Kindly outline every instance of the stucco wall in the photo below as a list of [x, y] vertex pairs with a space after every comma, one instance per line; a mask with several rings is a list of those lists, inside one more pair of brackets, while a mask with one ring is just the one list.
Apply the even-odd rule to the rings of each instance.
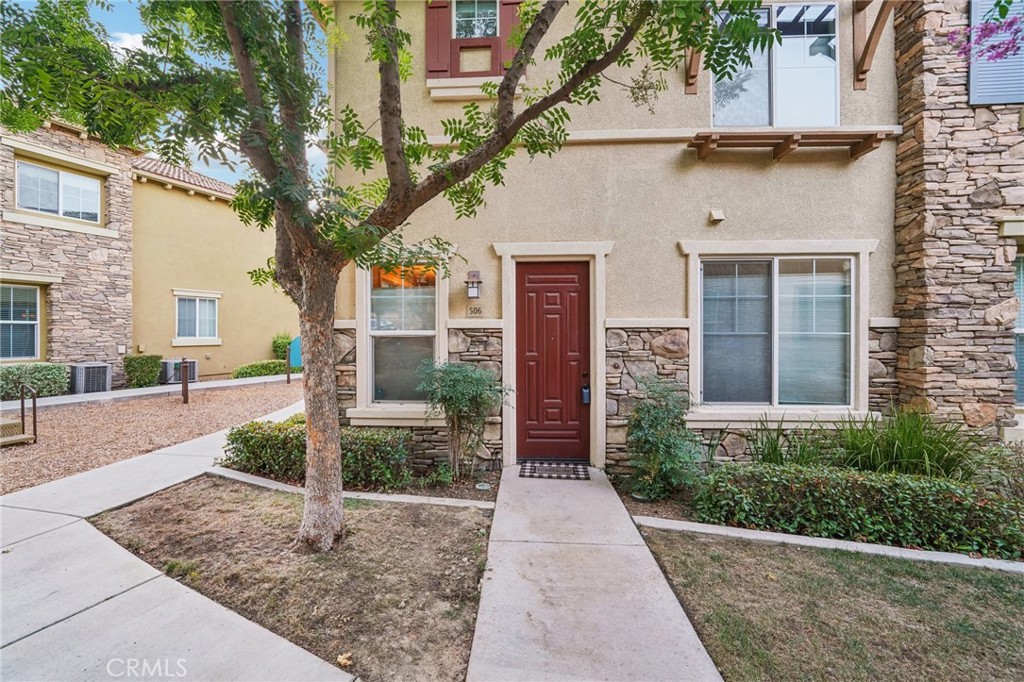
[[[607, 261], [608, 317], [686, 317], [686, 272], [676, 244], [680, 239], [721, 240], [776, 239], [879, 239], [879, 247], [870, 259], [870, 316], [891, 316], [893, 292], [894, 141], [860, 159], [850, 162], [846, 150], [798, 150], [779, 162], [771, 161], [769, 150], [719, 151], [701, 163], [683, 142], [570, 144], [552, 159], [518, 157], [511, 162], [504, 187], [487, 189], [486, 205], [475, 219], [458, 220], [442, 197], [430, 203], [414, 216], [405, 234], [410, 241], [438, 233], [456, 244], [467, 262], [455, 261], [450, 298], [451, 318], [464, 317], [467, 306], [463, 281], [468, 270], [480, 270], [483, 278], [483, 318], [501, 318], [500, 263], [490, 244], [503, 241], [614, 240], [615, 246]], [[653, 115], [630, 104], [622, 92], [606, 85], [601, 103], [573, 110], [570, 131], [673, 128], [706, 129], [711, 125], [710, 75], [702, 71], [697, 95], [683, 95], [682, 74], [669, 74], [670, 91], [662, 95]], [[891, 25], [885, 29], [866, 90], [854, 91], [851, 28], [852, 2], [842, 2], [839, 30], [840, 113], [842, 125], [895, 125], [897, 121]], [[400, 2], [403, 26], [413, 35], [414, 73], [402, 88], [405, 122], [423, 127], [431, 134], [440, 134], [440, 119], [458, 114], [463, 102], [433, 102], [425, 85], [423, 50], [424, 12], [422, 2]], [[375, 120], [376, 68], [365, 61], [365, 45], [357, 28], [343, 18], [349, 37], [331, 64], [338, 104], [352, 103], [368, 122]], [[348, 270], [342, 274], [338, 303], [338, 318], [353, 318], [354, 279]], [[556, 35], [572, 28], [572, 6], [556, 20]], [[530, 70], [531, 83], [553, 75], [550, 66], [542, 64]], [[710, 208], [724, 209], [727, 220], [712, 227], [707, 218]], [[358, 11], [358, 3], [340, 2], [337, 15], [346, 18]]]
[[[43, 334], [40, 359], [63, 363], [100, 361], [112, 364], [114, 386], [119, 385], [123, 378], [120, 347], [126, 349], [131, 346], [132, 282], [132, 203], [130, 166], [134, 153], [110, 148], [95, 140], [81, 138], [78, 132], [56, 126], [14, 136], [0, 129], [0, 207], [4, 212], [0, 260], [5, 282], [35, 284], [39, 277], [52, 277], [60, 280], [43, 286]], [[101, 180], [101, 219], [99, 225], [16, 210], [15, 171], [16, 158], [95, 177]], [[10, 146], [21, 141], [84, 163], [102, 164], [113, 170], [109, 175], [68, 165], [40, 151], [40, 156]], [[68, 229], [22, 222], [41, 218]]]
[[[266, 264], [274, 249], [274, 234], [243, 225], [223, 198], [213, 201], [199, 194], [190, 197], [182, 188], [167, 189], [153, 180], [146, 183], [135, 181], [135, 267], [134, 280], [135, 302], [133, 323], [136, 351], [159, 354], [166, 358], [186, 356], [198, 359], [200, 375], [227, 374], [241, 364], [271, 358], [271, 339], [277, 332], [299, 333], [296, 307], [285, 294], [268, 286], [256, 286], [251, 283], [248, 271]], [[222, 292], [218, 310], [218, 332], [222, 346], [171, 346], [176, 330], [176, 300], [172, 289], [188, 289]]]

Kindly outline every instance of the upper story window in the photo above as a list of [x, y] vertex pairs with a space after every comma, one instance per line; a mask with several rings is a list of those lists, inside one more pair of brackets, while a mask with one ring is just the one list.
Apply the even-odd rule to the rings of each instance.
[[218, 301], [214, 298], [188, 297], [181, 296], [177, 298], [176, 331], [176, 338], [214, 339], [218, 337]]
[[852, 262], [850, 258], [824, 257], [781, 257], [702, 261], [701, 284], [703, 369], [702, 402], [713, 404], [761, 404], [771, 406], [808, 405], [850, 405], [852, 365]]
[[98, 179], [19, 160], [17, 163], [16, 204], [19, 209], [39, 212], [94, 223], [99, 223], [101, 187]]
[[40, 287], [23, 286], [1, 285], [0, 290], [0, 360], [35, 359], [39, 357], [40, 295]]
[[375, 266], [371, 272], [369, 333], [371, 340], [372, 392], [373, 402], [422, 402], [425, 396], [417, 388], [419, 381], [417, 371], [424, 361], [435, 357], [437, 318], [437, 273], [427, 266], [413, 266], [387, 271]]
[[455, 39], [480, 38], [491, 38], [499, 36], [498, 25], [498, 0], [454, 0], [455, 10], [453, 17], [453, 35]]
[[[1024, 103], [1024, 50], [995, 61], [990, 61], [984, 58], [976, 58], [969, 61], [969, 101], [970, 105], [1017, 104]], [[972, 27], [979, 25], [994, 7], [994, 0], [973, 0], [970, 4], [970, 19]], [[1015, 16], [1024, 16], [1024, 2], [1017, 0], [1010, 5], [1008, 18]], [[975, 53], [982, 46], [998, 42], [1006, 38], [1007, 34], [998, 34], [974, 46]]]
[[513, 57], [516, 51], [507, 43], [512, 31], [518, 23], [518, 6], [521, 0], [430, 0], [426, 5], [426, 53], [427, 77], [431, 79], [460, 77], [501, 76], [505, 66]]
[[762, 126], [795, 127], [838, 126], [838, 83], [836, 22], [837, 10], [835, 4], [785, 4], [759, 11], [763, 27], [770, 25], [779, 30], [782, 41], [767, 51], [751, 50], [752, 67], [739, 72], [732, 79], [713, 83], [713, 122], [715, 126]]

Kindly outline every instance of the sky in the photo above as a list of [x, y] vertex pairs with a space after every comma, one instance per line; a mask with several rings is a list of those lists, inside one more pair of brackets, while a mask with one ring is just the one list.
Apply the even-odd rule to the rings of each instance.
[[[141, 48], [145, 28], [141, 22], [136, 3], [125, 0], [112, 0], [110, 9], [102, 9], [92, 5], [91, 12], [94, 19], [106, 28], [112, 43], [117, 47], [136, 49]], [[215, 162], [211, 164], [193, 157], [193, 169], [227, 183], [233, 184], [245, 175], [244, 162], [237, 165], [234, 170], [224, 165]], [[315, 171], [322, 169], [326, 161], [325, 154], [312, 143], [308, 148], [310, 164]], [[22, 0], [21, 4], [30, 8], [34, 3], [30, 0]]]

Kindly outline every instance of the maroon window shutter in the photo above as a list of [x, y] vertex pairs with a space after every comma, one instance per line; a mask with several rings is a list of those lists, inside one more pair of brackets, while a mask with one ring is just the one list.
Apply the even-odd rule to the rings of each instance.
[[501, 45], [501, 72], [504, 73], [506, 66], [515, 56], [517, 49], [510, 45], [508, 41], [513, 31], [519, 24], [519, 18], [518, 11], [521, 0], [500, 0], [500, 14], [499, 18]]
[[428, 78], [444, 78], [450, 76], [450, 64], [452, 29], [451, 2], [444, 0], [432, 0], [426, 4], [426, 61]]

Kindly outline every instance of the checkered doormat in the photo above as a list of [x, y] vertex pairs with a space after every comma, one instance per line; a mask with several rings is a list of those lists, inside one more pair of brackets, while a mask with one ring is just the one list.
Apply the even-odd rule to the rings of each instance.
[[550, 462], [538, 461], [529, 462], [523, 462], [520, 466], [519, 476], [523, 478], [557, 479], [564, 480], [590, 480], [587, 464], [554, 461]]

